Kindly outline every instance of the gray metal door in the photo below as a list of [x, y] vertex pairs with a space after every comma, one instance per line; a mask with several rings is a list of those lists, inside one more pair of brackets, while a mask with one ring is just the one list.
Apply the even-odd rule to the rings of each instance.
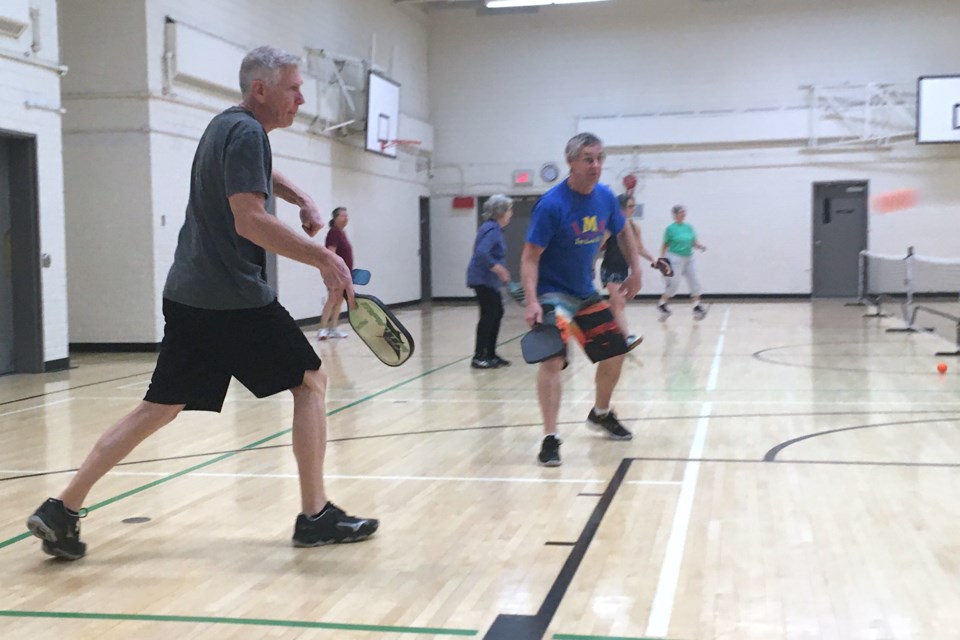
[[3, 354], [12, 343], [13, 359], [12, 365], [5, 359], [0, 372], [37, 373], [44, 371], [41, 269], [37, 180], [36, 139], [30, 136], [10, 135], [0, 132], [0, 156], [4, 157], [0, 177], [0, 209], [5, 211], [0, 217], [4, 221], [0, 231], [0, 245], [4, 248], [0, 263], [0, 296], [4, 296], [0, 304], [0, 341]]
[[431, 255], [430, 216], [430, 197], [420, 197], [419, 204], [420, 254], [421, 289], [421, 301], [428, 301], [432, 300], [432, 278]]
[[0, 375], [11, 372], [15, 369], [14, 355], [13, 274], [12, 243], [12, 223], [10, 195], [9, 149], [6, 140], [0, 137]]
[[[509, 224], [503, 229], [504, 237], [507, 247], [506, 265], [510, 273], [512, 281], [519, 282], [520, 278], [520, 261], [528, 227], [531, 219], [532, 209], [541, 196], [534, 195], [530, 196], [510, 196], [513, 201], [513, 215]], [[489, 196], [479, 197], [478, 226], [482, 219], [483, 205]]]
[[858, 293], [858, 281], [859, 253], [867, 248], [867, 208], [868, 182], [846, 182], [813, 183], [813, 259], [812, 296], [817, 297], [856, 297]]

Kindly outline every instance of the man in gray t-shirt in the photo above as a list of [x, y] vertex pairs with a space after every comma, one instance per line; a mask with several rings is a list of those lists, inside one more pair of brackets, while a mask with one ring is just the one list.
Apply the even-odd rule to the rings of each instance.
[[265, 254], [270, 251], [318, 268], [328, 288], [344, 290], [350, 305], [354, 304], [350, 272], [341, 258], [320, 244], [303, 237], [268, 212], [274, 195], [299, 206], [302, 229], [313, 238], [324, 224], [313, 200], [273, 168], [268, 132], [291, 125], [303, 100], [297, 57], [266, 46], [249, 52], [240, 67], [241, 104], [214, 117], [200, 140], [193, 163], [186, 217], [163, 293], [164, 337], [149, 389], [142, 403], [103, 434], [59, 498], [47, 499], [26, 522], [31, 532], [42, 540], [45, 553], [74, 561], [84, 556], [87, 545], [79, 540], [79, 513], [91, 486], [147, 437], [170, 422], [183, 410], [220, 411], [231, 379], [235, 378], [259, 398], [289, 389], [294, 397], [293, 447], [300, 477], [301, 511], [294, 524], [293, 545], [303, 547], [367, 539], [379, 528], [377, 519], [351, 517], [326, 499], [323, 468], [326, 445], [325, 373], [315, 351], [265, 280]]
[[221, 310], [260, 307], [271, 302], [277, 295], [266, 282], [264, 273], [266, 252], [262, 247], [239, 235], [228, 197], [240, 193], [264, 193], [267, 211], [273, 198], [271, 146], [265, 130], [252, 114], [241, 106], [235, 106], [214, 117], [200, 141], [191, 170], [191, 188], [184, 224], [180, 232], [174, 262], [169, 272], [163, 294], [163, 298], [194, 307]]

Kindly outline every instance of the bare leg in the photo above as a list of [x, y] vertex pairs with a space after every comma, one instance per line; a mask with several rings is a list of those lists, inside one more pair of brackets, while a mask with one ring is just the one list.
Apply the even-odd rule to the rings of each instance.
[[607, 288], [611, 311], [618, 326], [625, 336], [629, 334], [625, 313], [626, 300], [624, 294], [620, 289], [618, 283], [611, 283]]
[[184, 405], [164, 405], [143, 401], [134, 410], [122, 418], [103, 433], [74, 476], [59, 497], [68, 509], [76, 511], [81, 508], [90, 490], [97, 481], [123, 459], [141, 442], [159, 429], [172, 421], [184, 407]]
[[327, 501], [324, 485], [324, 460], [327, 441], [325, 399], [327, 380], [326, 373], [322, 369], [305, 372], [302, 384], [291, 390], [294, 398], [293, 436], [293, 450], [297, 462], [301, 492], [301, 509], [304, 514], [311, 515], [319, 513]]
[[620, 377], [624, 359], [623, 355], [601, 361], [598, 365], [595, 378], [596, 391], [595, 400], [595, 407], [609, 409], [612, 396], [615, 387]]
[[321, 328], [334, 329], [337, 323], [343, 299], [343, 290], [329, 290], [327, 301], [322, 312], [320, 324]]
[[561, 375], [564, 363], [564, 357], [558, 357], [546, 361], [540, 364], [537, 383], [538, 398], [544, 422], [544, 434], [557, 434], [557, 423], [562, 391], [562, 380]]

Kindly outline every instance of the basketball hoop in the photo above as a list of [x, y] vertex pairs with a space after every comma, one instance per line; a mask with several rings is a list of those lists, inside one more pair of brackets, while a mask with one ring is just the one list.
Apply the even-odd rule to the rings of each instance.
[[413, 150], [413, 148], [418, 147], [423, 143], [419, 140], [411, 139], [403, 139], [383, 140], [379, 140], [381, 152], [385, 152], [387, 148], [393, 147], [402, 148], [409, 150]]

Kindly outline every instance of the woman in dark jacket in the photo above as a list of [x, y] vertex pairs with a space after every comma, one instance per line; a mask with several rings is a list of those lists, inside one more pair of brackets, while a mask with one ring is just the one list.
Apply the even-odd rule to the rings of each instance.
[[476, 332], [475, 354], [470, 366], [479, 369], [491, 369], [511, 364], [497, 355], [495, 351], [501, 320], [504, 311], [500, 287], [510, 281], [510, 274], [505, 265], [506, 245], [502, 230], [510, 221], [513, 213], [511, 198], [498, 194], [490, 197], [483, 206], [484, 221], [478, 229], [472, 256], [467, 269], [467, 285], [476, 291], [480, 314]]

